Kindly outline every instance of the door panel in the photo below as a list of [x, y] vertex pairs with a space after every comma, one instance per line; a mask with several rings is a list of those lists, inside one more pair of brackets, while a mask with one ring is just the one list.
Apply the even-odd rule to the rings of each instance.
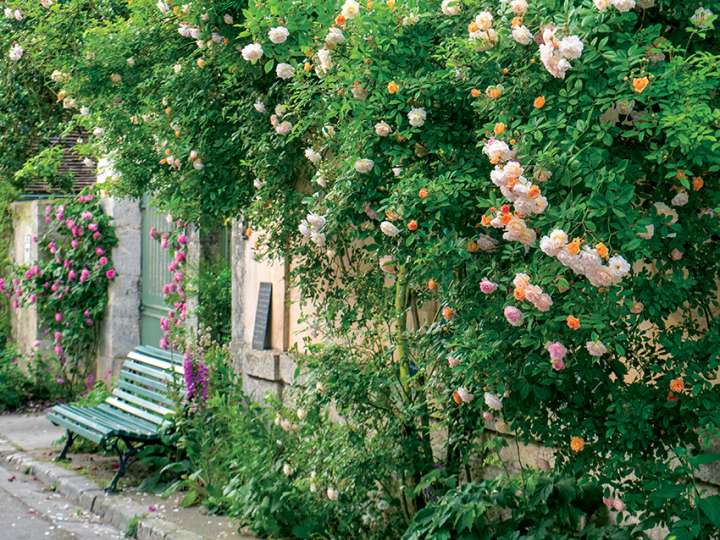
[[164, 214], [149, 205], [147, 199], [142, 204], [142, 251], [141, 255], [142, 271], [141, 286], [142, 290], [141, 301], [141, 343], [145, 345], [158, 346], [162, 333], [160, 326], [160, 317], [166, 316], [168, 308], [165, 303], [162, 291], [163, 285], [171, 280], [171, 275], [167, 268], [171, 261], [171, 250], [161, 249], [159, 240], [150, 239], [151, 226], [155, 228], [159, 233], [168, 230], [170, 226], [166, 223]]

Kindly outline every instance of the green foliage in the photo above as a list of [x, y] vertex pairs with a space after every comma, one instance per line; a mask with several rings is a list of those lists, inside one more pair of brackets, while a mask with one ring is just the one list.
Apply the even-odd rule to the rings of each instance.
[[232, 274], [229, 262], [221, 256], [214, 259], [201, 262], [200, 270], [194, 284], [194, 288], [197, 292], [198, 302], [196, 313], [199, 323], [208, 329], [210, 333], [210, 337], [213, 341], [222, 345], [229, 343], [231, 336], [231, 310], [232, 306], [231, 289]]
[[16, 409], [25, 403], [28, 398], [30, 382], [27, 376], [22, 370], [18, 363], [18, 356], [12, 348], [4, 348], [0, 354], [0, 412]]
[[578, 481], [555, 474], [535, 473], [528, 475], [466, 484], [447, 493], [424, 509], [417, 513], [403, 540], [436, 540], [454, 538], [460, 540], [539, 538], [565, 539], [624, 540], [645, 537], [631, 527], [625, 528], [609, 523], [607, 507], [602, 503], [602, 488], [586, 479]]
[[23, 166], [15, 173], [15, 180], [17, 184], [22, 187], [32, 183], [42, 183], [62, 191], [68, 191], [72, 186], [74, 178], [71, 172], [60, 172], [60, 168], [63, 158], [63, 147], [56, 145], [45, 149], [39, 152], [25, 162]]

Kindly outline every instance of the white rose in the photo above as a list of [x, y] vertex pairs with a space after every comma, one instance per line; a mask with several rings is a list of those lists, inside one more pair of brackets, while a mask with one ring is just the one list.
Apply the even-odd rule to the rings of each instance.
[[332, 46], [340, 44], [345, 41], [345, 37], [341, 29], [333, 27], [329, 29], [328, 33], [325, 38], [325, 43]]
[[403, 168], [401, 167], [393, 167], [392, 170], [393, 174], [395, 177], [399, 177], [402, 173]]
[[277, 77], [286, 80], [292, 78], [294, 74], [295, 70], [290, 64], [284, 63], [279, 63], [276, 68], [276, 73]]
[[409, 121], [411, 126], [416, 127], [422, 127], [425, 122], [427, 114], [424, 108], [412, 108], [407, 115]]
[[329, 500], [333, 501], [337, 501], [339, 497], [339, 491], [338, 491], [332, 487], [328, 487], [326, 491], [326, 494]]
[[681, 191], [672, 198], [671, 203], [673, 206], [680, 207], [686, 205], [690, 199], [686, 191]]
[[260, 189], [264, 186], [265, 182], [258, 178], [255, 178], [253, 184], [255, 188], [255, 189], [259, 190]]
[[510, 3], [510, 7], [515, 14], [519, 16], [523, 16], [527, 12], [528, 4], [526, 0], [512, 0]]
[[22, 57], [24, 53], [24, 49], [18, 44], [16, 42], [11, 48], [8, 55], [11, 60], [14, 61], [19, 61]]
[[204, 169], [204, 163], [199, 159], [197, 159], [193, 161], [193, 168], [196, 170], [200, 170]]
[[459, 0], [443, 0], [441, 6], [441, 10], [443, 14], [450, 16], [454, 16], [459, 14], [461, 10], [461, 5]]
[[45, 8], [49, 8], [54, 4], [54, 0], [40, 0], [40, 4]]
[[174, 72], [175, 74], [179, 74], [182, 70], [182, 65], [180, 64], [175, 64], [173, 67]]
[[262, 114], [266, 112], [266, 108], [263, 102], [259, 100], [254, 103], [254, 108], [257, 112]]
[[292, 129], [293, 126], [291, 122], [287, 121], [285, 121], [278, 123], [275, 127], [275, 131], [280, 135], [284, 136], [288, 134], [289, 134]]
[[467, 403], [468, 403], [474, 400], [474, 395], [466, 390], [464, 387], [459, 387], [457, 390], [457, 394], [460, 398], [462, 402]]
[[341, 9], [341, 14], [348, 20], [353, 18], [359, 14], [360, 6], [358, 2], [354, 0], [346, 0]]
[[275, 44], [281, 44], [285, 42], [289, 36], [289, 32], [287, 28], [282, 26], [274, 27], [269, 30], [268, 35], [271, 42]]
[[475, 21], [480, 30], [488, 30], [492, 27], [493, 19], [492, 14], [486, 11], [483, 11], [476, 16]]
[[418, 23], [419, 19], [418, 15], [414, 13], [412, 13], [407, 16], [403, 17], [402, 21], [401, 22], [402, 26], [412, 26]]
[[383, 221], [380, 225], [381, 231], [386, 235], [390, 237], [394, 237], [398, 235], [400, 231], [394, 224], [388, 221]]
[[97, 137], [101, 137], [104, 133], [104, 129], [100, 127], [97, 127], [93, 129], [93, 135]]
[[583, 44], [577, 35], [572, 35], [564, 38], [560, 41], [559, 46], [560, 54], [568, 60], [578, 59], [581, 55], [583, 50]]
[[369, 159], [359, 159], [355, 162], [354, 167], [358, 173], [365, 174], [369, 173], [374, 167], [374, 162]]
[[627, 275], [630, 271], [630, 266], [628, 262], [621, 256], [617, 255], [609, 259], [608, 263], [608, 267], [611, 273], [616, 277], [621, 278]]
[[610, 4], [610, 0], [593, 0], [593, 2], [595, 6], [598, 10], [602, 12], [606, 10], [609, 6]]
[[382, 122], [377, 123], [374, 128], [377, 135], [381, 137], [387, 137], [391, 132], [391, 126], [384, 121], [380, 121]]
[[13, 15], [16, 21], [21, 21], [24, 17], [24, 16], [21, 10], [19, 9], [15, 9], [13, 13]]
[[533, 38], [532, 32], [524, 25], [513, 27], [512, 32], [512, 36], [514, 40], [518, 43], [522, 45], [527, 45], [532, 42]]
[[322, 157], [320, 153], [311, 148], [306, 148], [304, 154], [307, 159], [314, 164], [318, 164], [322, 159]]
[[263, 51], [262, 46], [258, 43], [252, 43], [247, 45], [242, 49], [241, 53], [244, 60], [254, 63], [258, 61], [263, 55]]
[[80, 108], [80, 114], [83, 116], [87, 116], [91, 113], [90, 112], [89, 108], [84, 106]]
[[588, 341], [586, 344], [586, 348], [588, 352], [591, 356], [598, 357], [602, 356], [607, 352], [607, 348], [602, 342], [598, 340], [599, 341]]
[[491, 409], [498, 411], [502, 410], [503, 407], [501, 399], [495, 394], [488, 392], [484, 392], [484, 401], [487, 406]]
[[322, 48], [317, 52], [317, 56], [320, 63], [320, 69], [323, 73], [329, 70], [332, 66], [332, 56], [330, 50], [326, 48]]
[[620, 12], [625, 12], [629, 11], [634, 8], [636, 3], [635, 0], [611, 0], [611, 4]]
[[224, 22], [229, 25], [231, 25], [235, 22], [234, 21], [233, 17], [229, 14], [225, 14], [223, 17]]
[[288, 464], [287, 463], [283, 465], [283, 474], [287, 476], [291, 476], [293, 473], [294, 472], [292, 467]]

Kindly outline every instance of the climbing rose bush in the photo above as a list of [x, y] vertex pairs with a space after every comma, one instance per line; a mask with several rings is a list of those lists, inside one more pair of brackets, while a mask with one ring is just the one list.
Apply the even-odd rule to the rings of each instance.
[[[598, 483], [619, 518], [636, 517], [646, 529], [660, 524], [682, 538], [709, 537], [718, 526], [718, 498], [703, 492], [695, 477], [698, 467], [716, 460], [704, 447], [717, 433], [720, 398], [716, 386], [720, 346], [718, 286], [719, 50], [715, 6], [698, 1], [645, 0], [415, 1], [254, 2], [177, 4], [142, 0], [82, 35], [72, 55], [49, 58], [44, 67], [73, 121], [93, 134], [83, 151], [99, 156], [111, 153], [116, 173], [109, 182], [118, 194], [151, 192], [175, 215], [190, 221], [242, 215], [258, 234], [251, 240], [259, 252], [288, 260], [307, 326], [308, 393], [298, 398], [304, 413], [287, 412], [308, 446], [284, 454], [294, 489], [308, 489], [320, 504], [348, 517], [349, 529], [382, 537], [389, 524], [404, 523], [456, 484], [482, 475], [474, 465], [497, 465], [503, 440], [491, 437], [493, 430], [512, 431], [519, 440], [554, 448], [553, 458], [533, 465]], [[9, 20], [13, 71], [60, 47], [37, 45], [49, 32], [20, 32], [71, 20], [72, 11], [57, 5], [18, 24]], [[353, 433], [337, 445], [323, 444], [322, 432], [308, 422], [332, 403]], [[346, 504], [375, 480], [380, 484], [364, 506]]]
[[57, 199], [45, 205], [44, 214], [45, 234], [35, 240], [39, 245], [40, 256], [36, 263], [18, 268], [17, 277], [3, 287], [12, 297], [13, 307], [37, 306], [39, 320], [47, 341], [52, 343], [52, 351], [62, 367], [62, 378], [72, 387], [84, 386], [94, 366], [99, 324], [102, 320], [108, 301], [108, 286], [118, 275], [111, 258], [112, 248], [117, 245], [117, 239], [110, 219], [104, 212], [99, 200], [92, 194], [82, 194], [72, 199]]

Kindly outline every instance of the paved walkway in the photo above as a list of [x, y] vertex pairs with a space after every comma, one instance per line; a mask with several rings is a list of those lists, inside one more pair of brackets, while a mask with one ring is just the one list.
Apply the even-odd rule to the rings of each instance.
[[47, 538], [53, 540], [119, 540], [125, 536], [108, 524], [102, 524], [98, 518], [80, 508], [63, 495], [52, 491], [31, 476], [11, 470], [0, 464], [0, 537], [4, 540], [38, 540]]
[[[256, 537], [239, 534], [237, 523], [227, 518], [207, 515], [202, 508], [182, 508], [179, 503], [182, 494], [166, 499], [140, 492], [134, 487], [125, 485], [119, 494], [106, 496], [99, 487], [105, 486], [113, 476], [116, 457], [69, 452], [70, 462], [61, 467], [51, 462], [59, 450], [58, 442], [64, 433], [63, 429], [55, 427], [42, 415], [1, 415], [0, 420], [0, 454], [5, 455], [5, 463], [0, 462], [0, 523], [20, 523], [21, 516], [37, 514], [28, 526], [29, 536], [5, 536], [4, 526], [0, 524], [0, 540], [53, 538], [59, 540], [94, 538], [101, 540], [119, 537], [96, 534], [84, 537], [69, 525], [60, 529], [56, 522], [71, 523], [70, 519], [52, 519], [53, 513], [63, 509], [73, 514], [72, 497], [65, 500], [59, 495], [57, 505], [37, 508], [23, 501], [19, 494], [32, 485], [51, 503], [56, 498], [47, 496], [50, 491], [43, 492], [40, 484], [21, 474], [28, 464], [37, 464], [37, 475], [47, 487], [57, 484], [60, 490], [76, 495], [77, 510], [81, 512], [90, 510], [101, 517], [104, 523], [111, 523], [123, 533], [129, 517], [142, 519], [137, 538], [160, 538], [168, 540], [252, 540]], [[85, 522], [78, 513], [77, 527], [93, 523], [87, 511]], [[7, 481], [15, 475], [13, 482]], [[10, 500], [6, 507], [5, 499]]]

